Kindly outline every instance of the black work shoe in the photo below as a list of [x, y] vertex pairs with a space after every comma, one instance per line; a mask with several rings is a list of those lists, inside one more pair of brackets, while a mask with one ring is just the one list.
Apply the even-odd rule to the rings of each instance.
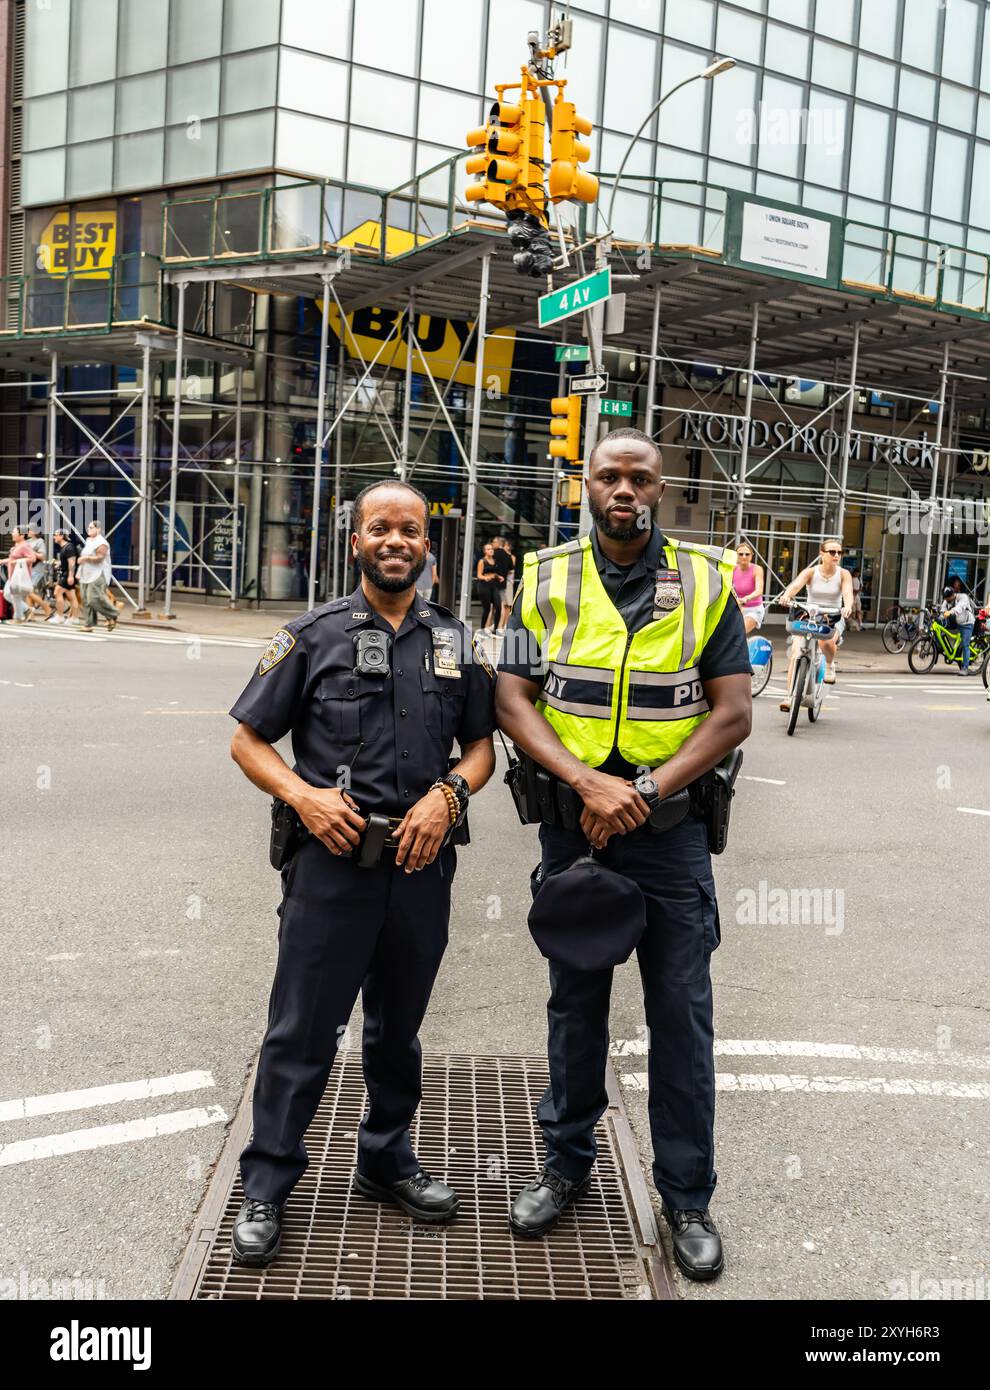
[[240, 1263], [252, 1266], [265, 1266], [274, 1259], [280, 1248], [282, 1215], [280, 1206], [276, 1203], [260, 1201], [248, 1198], [241, 1206], [232, 1233], [231, 1243], [233, 1252]]
[[671, 1229], [673, 1250], [676, 1263], [685, 1275], [694, 1280], [708, 1280], [716, 1278], [723, 1270], [723, 1254], [720, 1236], [708, 1209], [671, 1210], [664, 1201], [662, 1208], [663, 1214]]
[[510, 1227], [515, 1234], [530, 1237], [544, 1236], [556, 1225], [566, 1208], [588, 1191], [591, 1181], [590, 1174], [577, 1181], [571, 1181], [545, 1166], [542, 1173], [523, 1189], [512, 1204], [509, 1220]]
[[459, 1197], [453, 1189], [421, 1170], [411, 1177], [387, 1186], [376, 1184], [356, 1170], [352, 1182], [353, 1190], [368, 1199], [392, 1203], [400, 1207], [416, 1220], [432, 1224], [444, 1224], [454, 1220], [458, 1213]]

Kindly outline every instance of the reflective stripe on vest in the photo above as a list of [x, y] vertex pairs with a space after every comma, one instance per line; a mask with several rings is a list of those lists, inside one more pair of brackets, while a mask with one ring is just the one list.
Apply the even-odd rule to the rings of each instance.
[[669, 758], [709, 712], [697, 662], [730, 597], [734, 554], [667, 540], [664, 561], [678, 571], [684, 600], [675, 609], [631, 635], [600, 580], [589, 536], [525, 558], [520, 612], [524, 624], [539, 640], [548, 669], [538, 707], [566, 747], [589, 766], [599, 766], [616, 746], [628, 763], [655, 766]]

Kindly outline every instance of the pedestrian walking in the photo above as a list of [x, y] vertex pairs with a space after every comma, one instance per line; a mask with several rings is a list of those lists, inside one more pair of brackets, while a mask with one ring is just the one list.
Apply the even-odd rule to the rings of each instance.
[[52, 535], [56, 551], [55, 612], [49, 620], [53, 625], [70, 621], [77, 625], [82, 623], [77, 572], [79, 553], [79, 547], [67, 532], [59, 530]]
[[480, 631], [495, 627], [500, 609], [500, 599], [497, 592], [499, 575], [494, 560], [494, 547], [490, 541], [483, 545], [482, 554], [477, 563], [476, 572], [477, 589], [481, 603], [481, 612], [479, 624]]
[[87, 539], [79, 555], [78, 568], [83, 615], [83, 631], [92, 631], [97, 624], [97, 615], [101, 613], [106, 618], [108, 631], [113, 631], [118, 621], [118, 612], [107, 596], [107, 587], [111, 577], [109, 545], [98, 522], [92, 520], [87, 527]]
[[503, 630], [508, 619], [513, 597], [512, 589], [514, 579], [515, 557], [511, 550], [508, 539], [502, 536], [493, 539], [493, 562], [499, 577], [496, 596], [499, 606], [495, 619], [499, 632]]
[[39, 609], [46, 620], [52, 613], [52, 608], [38, 592], [35, 585], [34, 570], [39, 566], [44, 567], [44, 547], [42, 543], [40, 554], [36, 545], [32, 544], [24, 531], [16, 527], [12, 532], [12, 545], [6, 561], [6, 581], [4, 585], [4, 596], [13, 608], [13, 621], [20, 624], [30, 620]]

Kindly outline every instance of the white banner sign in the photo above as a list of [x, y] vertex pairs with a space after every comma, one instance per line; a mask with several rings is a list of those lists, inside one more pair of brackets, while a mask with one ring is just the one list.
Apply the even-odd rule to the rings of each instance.
[[822, 279], [827, 279], [831, 228], [827, 221], [756, 203], [746, 203], [743, 210], [740, 260], [753, 264], [794, 272]]

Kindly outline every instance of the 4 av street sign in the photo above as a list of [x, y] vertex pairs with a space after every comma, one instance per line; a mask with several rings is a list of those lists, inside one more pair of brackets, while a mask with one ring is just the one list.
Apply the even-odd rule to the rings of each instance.
[[570, 394], [581, 395], [591, 395], [599, 393], [607, 389], [609, 380], [608, 373], [595, 373], [579, 376], [572, 376], [569, 380]]
[[555, 344], [555, 363], [577, 361], [584, 362], [590, 360], [590, 347], [586, 344]]
[[538, 301], [538, 322], [540, 327], [548, 326], [577, 313], [582, 312], [611, 297], [611, 267], [606, 267], [541, 297]]

